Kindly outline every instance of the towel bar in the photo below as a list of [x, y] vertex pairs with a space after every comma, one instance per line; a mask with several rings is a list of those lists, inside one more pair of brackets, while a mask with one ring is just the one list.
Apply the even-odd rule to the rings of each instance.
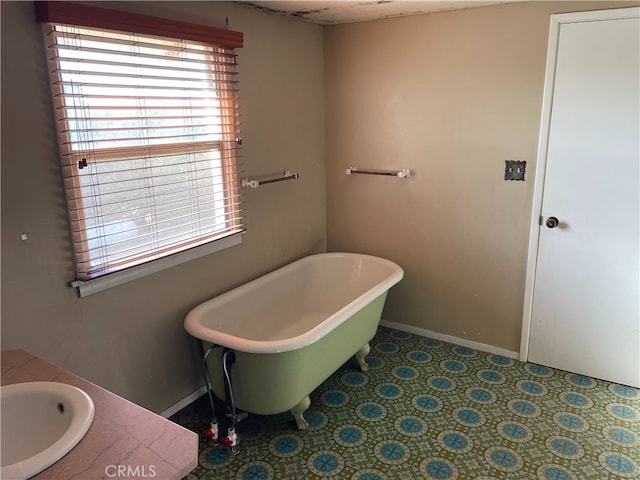
[[282, 176], [270, 179], [257, 180], [253, 180], [246, 178], [242, 179], [241, 183], [241, 187], [257, 188], [263, 185], [274, 183], [287, 180], [296, 180], [300, 177], [298, 173], [292, 173], [288, 170], [283, 172]]
[[386, 176], [391, 176], [401, 178], [409, 178], [412, 172], [408, 169], [404, 169], [397, 171], [373, 170], [359, 170], [358, 167], [353, 166], [346, 169], [346, 174], [350, 175], [353, 174], [379, 175]]

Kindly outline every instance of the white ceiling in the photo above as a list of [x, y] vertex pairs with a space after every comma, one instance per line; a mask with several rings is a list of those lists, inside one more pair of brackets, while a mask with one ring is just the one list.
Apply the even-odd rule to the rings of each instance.
[[364, 0], [357, 1], [347, 0], [331, 0], [327, 1], [305, 0], [287, 0], [281, 1], [261, 0], [241, 2], [263, 10], [290, 16], [298, 17], [310, 22], [324, 25], [362, 21], [384, 18], [420, 14], [439, 11], [460, 9], [504, 3], [509, 3], [522, 0], [495, 0], [491, 1], [473, 0]]

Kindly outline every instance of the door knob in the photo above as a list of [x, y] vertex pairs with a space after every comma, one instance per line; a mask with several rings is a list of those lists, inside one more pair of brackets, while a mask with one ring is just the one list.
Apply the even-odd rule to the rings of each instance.
[[559, 221], [558, 218], [551, 216], [546, 221], [546, 226], [549, 228], [555, 228], [559, 225]]

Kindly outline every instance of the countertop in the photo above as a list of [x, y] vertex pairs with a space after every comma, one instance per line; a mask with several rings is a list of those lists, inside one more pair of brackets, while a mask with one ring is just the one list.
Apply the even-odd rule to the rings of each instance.
[[128, 475], [129, 478], [152, 478], [156, 480], [180, 480], [198, 465], [198, 435], [162, 417], [62, 369], [21, 350], [2, 351], [0, 385], [34, 381], [53, 381], [73, 385], [85, 391], [93, 400], [95, 407], [95, 416], [89, 431], [73, 450], [53, 465], [32, 478], [36, 480], [85, 480], [123, 478], [114, 476], [119, 466], [131, 467], [128, 471], [138, 475]]

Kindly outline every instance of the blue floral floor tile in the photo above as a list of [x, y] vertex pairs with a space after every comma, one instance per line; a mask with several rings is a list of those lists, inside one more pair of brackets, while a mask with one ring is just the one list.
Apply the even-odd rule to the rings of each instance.
[[231, 479], [243, 480], [326, 479], [365, 480], [393, 479], [484, 480], [494, 479], [571, 480], [640, 479], [640, 390], [513, 359], [381, 327], [371, 343], [368, 372], [360, 372], [355, 360], [348, 361], [311, 395], [311, 406], [305, 414], [310, 429], [299, 432], [290, 413], [271, 416], [250, 415], [239, 424], [240, 453], [234, 456], [202, 434], [210, 422], [211, 412], [206, 395], [174, 415], [171, 420], [200, 434], [199, 466], [188, 476], [188, 480]]

